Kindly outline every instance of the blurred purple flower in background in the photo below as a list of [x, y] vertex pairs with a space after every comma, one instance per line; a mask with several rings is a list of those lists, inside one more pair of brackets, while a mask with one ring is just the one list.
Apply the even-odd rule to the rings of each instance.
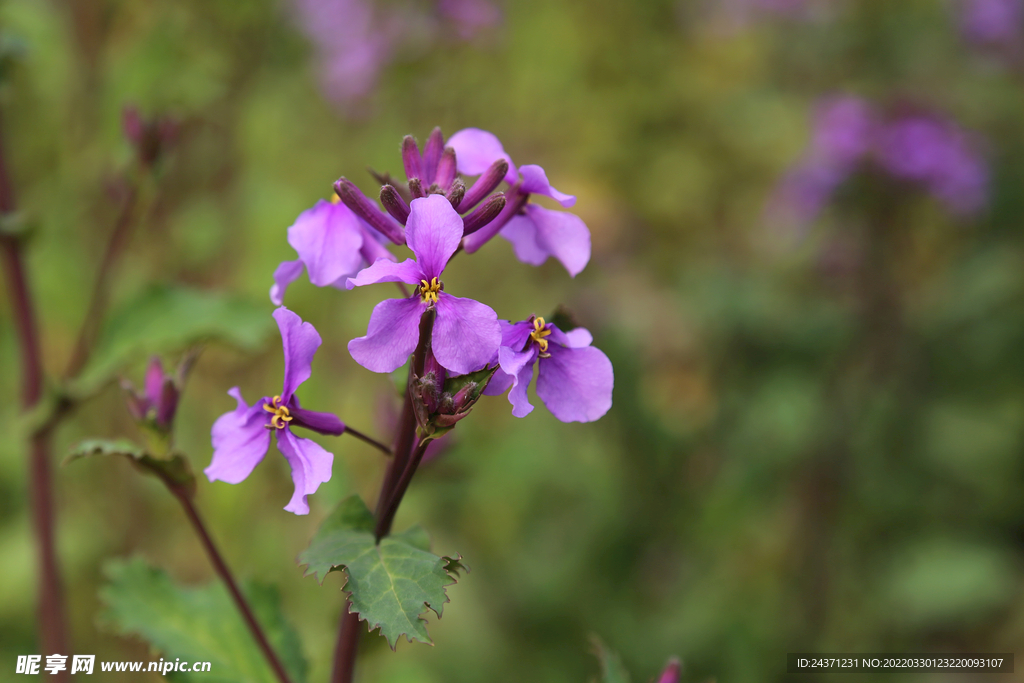
[[315, 47], [321, 86], [326, 97], [337, 105], [348, 105], [369, 95], [376, 86], [381, 70], [394, 60], [399, 47], [410, 39], [436, 41], [443, 25], [451, 25], [462, 40], [471, 40], [481, 31], [498, 25], [503, 17], [497, 6], [487, 0], [439, 0], [430, 13], [420, 13], [413, 7], [405, 7], [398, 11], [382, 12], [374, 3], [363, 0], [292, 0], [294, 19]]
[[967, 39], [976, 43], [1009, 45], [1018, 42], [1021, 36], [1024, 19], [1024, 0], [962, 0], [960, 8], [960, 27]]
[[843, 95], [826, 98], [818, 104], [812, 125], [811, 142], [803, 157], [783, 178], [768, 206], [768, 220], [775, 225], [805, 225], [816, 218], [841, 184], [868, 161], [891, 178], [919, 184], [953, 213], [963, 216], [978, 213], [986, 202], [988, 175], [986, 166], [978, 151], [979, 143], [958, 125], [937, 116], [924, 114], [899, 116], [883, 120], [865, 99]]
[[295, 16], [300, 27], [313, 43], [316, 49], [322, 88], [327, 97], [337, 103], [345, 103], [368, 95], [376, 84], [379, 72], [391, 57], [392, 47], [397, 36], [397, 25], [384, 25], [374, 16], [373, 5], [362, 0], [294, 0]]
[[485, 0], [439, 0], [438, 9], [442, 16], [453, 23], [461, 40], [472, 40], [480, 31], [497, 26], [501, 22], [502, 16], [500, 9], [492, 3]]
[[986, 167], [976, 153], [966, 133], [953, 123], [926, 116], [910, 116], [891, 122], [880, 131], [877, 143], [877, 158], [882, 167], [894, 177], [922, 183], [929, 192], [955, 213], [963, 215], [974, 213], [981, 209], [985, 202], [987, 179]]
[[875, 123], [875, 116], [869, 104], [863, 99], [846, 95], [826, 97], [817, 104], [813, 121], [810, 147], [800, 162], [784, 178], [769, 209], [774, 219], [785, 219], [801, 223], [809, 222], [818, 215], [837, 187], [846, 180], [870, 149]]

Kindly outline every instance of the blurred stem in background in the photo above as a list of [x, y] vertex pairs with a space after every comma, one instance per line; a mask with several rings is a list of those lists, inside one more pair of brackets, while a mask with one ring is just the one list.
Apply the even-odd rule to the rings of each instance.
[[[55, 522], [50, 455], [51, 425], [46, 424], [33, 431], [29, 453], [29, 468], [30, 513], [35, 537], [39, 575], [37, 582], [38, 645], [47, 653], [69, 653], [66, 610], [55, 543]], [[24, 235], [4, 232], [0, 237], [4, 266], [21, 356], [22, 386], [22, 404], [26, 413], [37, 407], [41, 400], [44, 379], [36, 314], [24, 263]], [[0, 119], [0, 214], [5, 223], [14, 222], [15, 202], [10, 176], [6, 164], [2, 123]], [[56, 680], [67, 680], [66, 672], [61, 672]]]
[[[26, 233], [17, 217], [13, 189], [4, 153], [2, 127], [0, 127], [0, 215], [5, 229], [0, 232], [4, 266], [21, 356], [23, 407], [30, 432], [29, 468], [30, 511], [36, 543], [39, 575], [37, 600], [39, 645], [45, 653], [71, 653], [65, 601], [56, 546], [56, 514], [53, 491], [51, 442], [54, 431], [75, 406], [87, 397], [58, 386], [52, 400], [45, 400], [43, 389], [45, 379], [36, 311], [25, 266]], [[118, 263], [130, 241], [140, 210], [142, 189], [153, 167], [173, 135], [173, 126], [166, 121], [143, 122], [133, 109], [125, 113], [125, 132], [135, 147], [135, 169], [125, 175], [127, 188], [97, 273], [91, 296], [64, 379], [65, 384], [71, 383], [87, 365], [106, 312], [110, 287]], [[61, 671], [56, 680], [67, 680], [67, 671]]]

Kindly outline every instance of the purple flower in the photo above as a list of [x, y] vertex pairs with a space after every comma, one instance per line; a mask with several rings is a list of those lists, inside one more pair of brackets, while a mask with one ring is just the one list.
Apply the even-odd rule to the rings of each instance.
[[455, 297], [445, 292], [440, 277], [448, 261], [455, 254], [463, 235], [463, 220], [444, 196], [436, 194], [412, 200], [406, 231], [407, 243], [416, 257], [400, 263], [380, 259], [346, 282], [348, 288], [383, 282], [400, 282], [417, 285], [415, 293], [407, 299], [388, 299], [379, 303], [372, 312], [366, 336], [353, 339], [347, 347], [357, 362], [373, 372], [392, 372], [403, 364], [417, 346], [420, 317], [430, 304], [436, 307], [437, 315], [433, 328], [432, 351], [438, 362], [451, 373], [465, 374], [481, 368], [491, 361], [501, 340], [501, 332], [496, 315], [492, 309], [474, 300]]
[[590, 233], [583, 221], [572, 213], [551, 210], [529, 203], [530, 194], [537, 194], [550, 197], [566, 208], [574, 206], [576, 198], [556, 190], [549, 182], [543, 169], [536, 165], [524, 165], [517, 170], [497, 137], [489, 132], [473, 128], [458, 131], [447, 143], [455, 150], [459, 172], [468, 175], [480, 175], [497, 159], [504, 159], [510, 164], [504, 180], [512, 187], [506, 195], [507, 202], [500, 215], [487, 225], [466, 236], [463, 247], [471, 254], [497, 234], [511, 242], [518, 259], [531, 265], [541, 265], [551, 255], [558, 259], [573, 277], [588, 264], [591, 253]]
[[310, 323], [305, 323], [293, 312], [281, 306], [273, 314], [281, 333], [285, 359], [285, 369], [283, 387], [280, 395], [262, 398], [251, 406], [247, 405], [237, 386], [227, 392], [238, 401], [236, 409], [221, 416], [212, 427], [213, 459], [204, 472], [211, 482], [219, 480], [232, 484], [243, 482], [261, 461], [269, 448], [272, 434], [276, 434], [278, 448], [290, 465], [295, 488], [294, 493], [285, 510], [298, 514], [308, 514], [309, 508], [306, 498], [331, 477], [333, 455], [311, 440], [294, 436], [292, 427], [299, 426], [324, 434], [341, 435], [346, 427], [335, 414], [310, 411], [302, 408], [295, 393], [298, 387], [311, 376], [311, 361], [322, 339]]
[[566, 333], [538, 316], [516, 323], [501, 321], [502, 339], [498, 354], [499, 369], [483, 393], [490, 395], [498, 395], [511, 387], [509, 398], [515, 417], [524, 417], [534, 410], [527, 397], [527, 389], [532, 378], [534, 363], [539, 365], [536, 392], [553, 415], [563, 422], [589, 422], [601, 418], [612, 406], [613, 367], [604, 353], [591, 345], [592, 336], [585, 328], [576, 328]]
[[138, 392], [130, 382], [122, 380], [122, 387], [126, 392], [126, 398], [129, 411], [137, 422], [149, 422], [159, 430], [165, 432], [169, 431], [177, 408], [182, 382], [191, 360], [188, 356], [176, 376], [165, 374], [160, 358], [154, 356], [151, 360], [145, 376], [143, 392]]
[[377, 232], [368, 226], [335, 197], [334, 203], [320, 200], [311, 208], [303, 212], [288, 230], [288, 242], [298, 253], [300, 259], [282, 262], [274, 272], [274, 284], [270, 290], [270, 299], [276, 305], [281, 305], [288, 286], [306, 270], [312, 283], [318, 287], [331, 286], [341, 289], [345, 286], [345, 280], [356, 273], [368, 263], [372, 263], [380, 257], [395, 259], [382, 245]]
[[969, 214], [977, 211], [985, 204], [987, 179], [986, 167], [974, 150], [965, 132], [955, 125], [928, 116], [913, 116], [900, 119], [887, 125], [879, 134], [876, 153], [881, 166], [896, 178], [921, 183], [937, 198], [957, 214]]
[[962, 30], [967, 39], [977, 43], [1011, 45], [1019, 41], [1024, 27], [1024, 4], [1019, 0], [963, 0], [961, 8], [960, 22]]

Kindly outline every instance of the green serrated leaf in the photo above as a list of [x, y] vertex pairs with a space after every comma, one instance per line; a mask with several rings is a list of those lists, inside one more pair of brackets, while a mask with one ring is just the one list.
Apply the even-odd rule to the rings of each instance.
[[392, 534], [392, 538], [403, 541], [414, 547], [429, 553], [431, 544], [428, 533], [419, 525], [415, 525], [398, 534]]
[[352, 496], [341, 503], [322, 525], [306, 550], [299, 557], [299, 563], [307, 565], [305, 576], [313, 574], [321, 584], [328, 571], [344, 568], [349, 578], [343, 589], [349, 594], [353, 610], [373, 629], [378, 628], [394, 650], [400, 637], [431, 644], [425, 627], [426, 621], [419, 616], [430, 608], [440, 619], [444, 605], [448, 600], [445, 587], [456, 582], [460, 571], [470, 569], [461, 563], [461, 558], [440, 557], [427, 551], [429, 540], [422, 529], [415, 527], [400, 534], [384, 538], [377, 545], [373, 531], [373, 516], [358, 496]]
[[231, 298], [220, 293], [202, 291], [184, 287], [158, 286], [150, 289], [111, 316], [101, 335], [89, 364], [70, 388], [71, 394], [80, 395], [94, 391], [114, 376], [126, 363], [145, 354], [167, 352], [186, 347], [206, 339], [217, 339], [244, 349], [257, 349], [269, 331], [272, 319], [264, 306]]
[[593, 652], [600, 662], [601, 668], [601, 676], [600, 683], [630, 683], [630, 677], [628, 672], [624, 667], [618, 654], [611, 650], [596, 636], [591, 636], [591, 640]]
[[169, 486], [185, 493], [190, 497], [194, 494], [196, 487], [195, 478], [188, 460], [182, 454], [172, 453], [164, 457], [157, 457], [149, 454], [141, 447], [130, 441], [122, 439], [113, 440], [91, 439], [79, 443], [73, 448], [64, 462], [65, 466], [77, 459], [94, 455], [127, 457], [143, 472], [159, 477]]
[[[138, 636], [148, 641], [167, 658], [211, 662], [211, 671], [197, 674], [177, 674], [182, 680], [206, 683], [277, 683], [277, 679], [267, 663], [225, 588], [218, 582], [199, 588], [177, 587], [163, 571], [151, 567], [140, 559], [110, 562], [103, 568], [109, 582], [99, 591], [106, 608], [100, 621], [120, 634]], [[296, 633], [283, 617], [277, 592], [273, 587], [253, 584], [243, 589], [259, 623], [295, 683], [305, 683], [308, 668]]]

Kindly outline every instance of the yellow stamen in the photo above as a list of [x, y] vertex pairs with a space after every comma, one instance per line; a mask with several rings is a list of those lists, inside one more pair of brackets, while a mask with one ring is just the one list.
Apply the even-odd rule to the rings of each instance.
[[340, 197], [337, 193], [333, 193], [330, 201], [331, 201], [332, 204], [337, 204], [341, 201]]
[[264, 404], [263, 409], [273, 415], [269, 424], [265, 425], [269, 429], [280, 429], [286, 427], [287, 423], [293, 420], [287, 407], [280, 405], [281, 396], [273, 396], [272, 405]]
[[443, 290], [443, 284], [439, 282], [438, 278], [434, 276], [429, 283], [425, 280], [421, 280], [421, 284], [419, 288], [419, 292], [422, 298], [422, 303], [436, 303], [438, 300], [438, 292]]
[[538, 317], [533, 320], [534, 327], [534, 331], [530, 333], [530, 339], [538, 344], [541, 357], [548, 357], [547, 353], [548, 349], [549, 343], [545, 338], [551, 334], [551, 329], [547, 326], [543, 317]]

